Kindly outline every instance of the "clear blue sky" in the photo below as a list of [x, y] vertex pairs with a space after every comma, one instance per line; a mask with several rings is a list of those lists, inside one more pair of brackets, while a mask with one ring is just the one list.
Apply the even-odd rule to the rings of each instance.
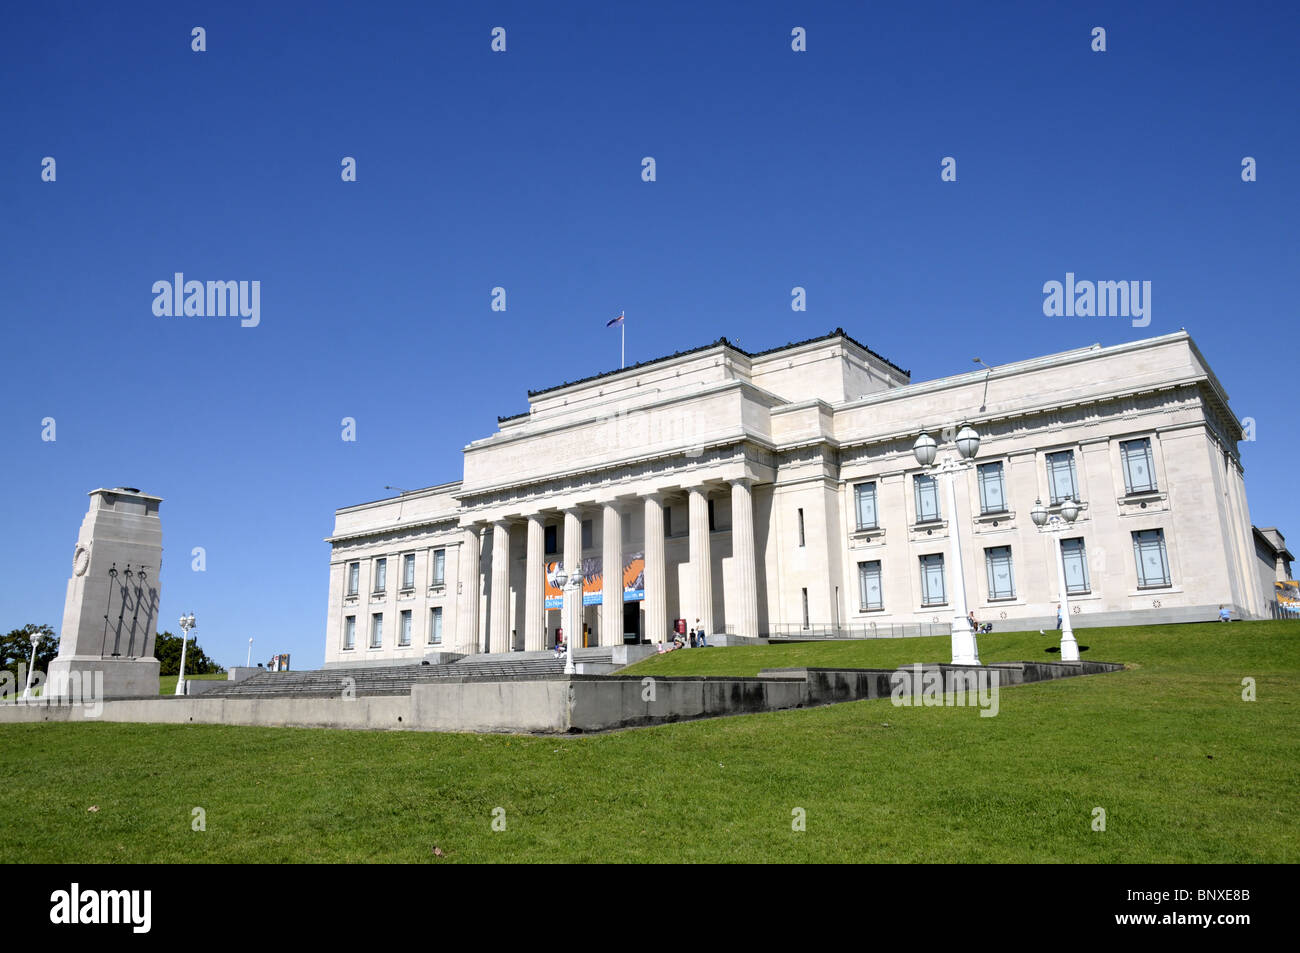
[[[754, 351], [841, 327], [922, 380], [1089, 344], [1112, 344], [1186, 327], [1208, 357], [1240, 416], [1256, 418], [1258, 441], [1242, 445], [1252, 519], [1300, 539], [1294, 400], [1300, 77], [1296, 4], [1112, 3], [657, 3], [645, 4], [10, 4], [0, 38], [0, 273], [3, 278], [3, 462], [9, 485], [0, 497], [0, 631], [42, 621], [59, 627], [73, 549], [90, 488], [128, 484], [163, 497], [162, 625], [193, 609], [200, 643], [223, 664], [242, 663], [250, 634], [259, 660], [287, 650], [299, 669], [322, 662], [330, 533], [335, 508], [460, 477], [462, 447], [526, 405], [526, 391], [617, 367], [618, 333], [603, 322], [626, 308], [629, 363], [728, 336]], [[1123, 318], [1044, 318], [1042, 285], [1070, 271], [1082, 278], [1152, 281], [1152, 325], [1138, 330]], [[261, 281], [261, 326], [243, 329], [236, 318], [156, 318], [151, 285], [179, 271], [191, 278]], [[940, 182], [941, 157], [957, 158], [957, 183]], [[340, 181], [341, 157], [357, 158], [358, 182]], [[1241, 182], [1242, 156], [1258, 159], [1258, 182]], [[790, 288], [807, 288], [807, 313], [791, 312]], [[792, 27], [806, 27], [808, 52], [791, 52]], [[207, 52], [191, 52], [191, 27], [207, 29]], [[507, 52], [490, 51], [492, 27], [507, 29]], [[340, 440], [342, 417], [357, 418], [357, 442]], [[190, 571], [192, 547], [207, 549], [207, 572]], [[641, 157], [657, 159], [657, 182], [641, 181]], [[1107, 29], [1107, 52], [1090, 50], [1092, 27]], [[492, 287], [507, 288], [507, 311], [490, 310]], [[42, 157], [56, 158], [57, 181], [41, 182]], [[56, 418], [56, 442], [41, 441], [43, 417]]]

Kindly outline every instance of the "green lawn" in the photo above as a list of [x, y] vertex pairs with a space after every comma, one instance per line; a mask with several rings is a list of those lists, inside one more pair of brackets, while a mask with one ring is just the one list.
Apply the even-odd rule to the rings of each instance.
[[[896, 708], [887, 700], [672, 725], [596, 736], [553, 738], [225, 727], [103, 724], [0, 725], [0, 861], [108, 862], [805, 861], [1154, 863], [1300, 860], [1300, 825], [1293, 807], [1300, 776], [1300, 624], [1235, 623], [1079, 631], [1086, 658], [1126, 662], [1125, 672], [1016, 687], [1002, 692], [998, 717], [980, 718], [976, 708]], [[946, 660], [947, 640], [911, 640], [685, 651], [644, 661], [632, 674], [754, 673], [761, 667], [796, 665], [890, 666], [917, 660]], [[1055, 640], [1034, 633], [984, 636], [979, 643], [984, 660], [1044, 658]], [[1242, 700], [1242, 678], [1256, 679], [1257, 702]], [[191, 831], [192, 808], [206, 811], [206, 832]], [[806, 810], [807, 832], [791, 831], [793, 809]], [[1095, 807], [1106, 809], [1106, 831], [1091, 830]], [[492, 830], [493, 808], [504, 808], [505, 831]]]
[[[176, 684], [178, 679], [178, 675], [168, 675], [164, 676], [160, 676], [160, 695], [173, 695], [175, 692]], [[198, 680], [217, 680], [224, 681], [228, 680], [228, 673], [223, 673], [219, 674], [186, 675], [187, 681]]]

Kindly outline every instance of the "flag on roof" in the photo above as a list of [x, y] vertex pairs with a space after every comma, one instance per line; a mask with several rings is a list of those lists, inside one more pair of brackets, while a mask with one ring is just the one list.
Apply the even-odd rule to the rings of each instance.
[[621, 312], [619, 316], [607, 322], [607, 327], [611, 327], [615, 325], [623, 323], [625, 315]]

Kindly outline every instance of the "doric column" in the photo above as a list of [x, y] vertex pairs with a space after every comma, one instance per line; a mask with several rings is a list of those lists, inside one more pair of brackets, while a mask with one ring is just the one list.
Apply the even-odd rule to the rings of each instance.
[[621, 645], [623, 629], [622, 519], [620, 509], [614, 503], [605, 503], [602, 507], [602, 601], [600, 645]]
[[725, 608], [728, 620], [734, 622], [736, 635], [753, 637], [758, 635], [756, 556], [753, 529], [753, 505], [749, 480], [742, 479], [732, 482], [732, 547], [737, 573], [736, 607], [734, 612], [730, 604]]
[[[582, 530], [580, 512], [574, 507], [564, 510], [564, 535], [563, 554], [565, 571], [582, 573]], [[565, 641], [571, 650], [582, 646], [581, 629], [583, 612], [581, 590], [578, 595], [577, 622], [576, 628], [562, 613]]]
[[530, 515], [527, 521], [527, 540], [525, 602], [525, 649], [529, 651], [545, 651], [545, 602], [544, 584], [545, 568], [543, 560], [544, 535], [542, 519], [539, 515]]
[[658, 494], [649, 494], [644, 501], [645, 537], [645, 571], [644, 586], [646, 637], [653, 644], [667, 639], [667, 621], [665, 548], [662, 501]]
[[493, 522], [493, 535], [491, 569], [490, 652], [501, 653], [510, 652], [509, 583], [509, 559], [510, 533], [508, 524], [502, 519]]
[[459, 568], [456, 646], [456, 651], [465, 654], [474, 654], [481, 651], [479, 639], [479, 607], [480, 585], [479, 580], [480, 550], [479, 527], [475, 524], [462, 526], [462, 543], [459, 556]]
[[699, 617], [700, 623], [708, 635], [713, 633], [711, 551], [709, 532], [707, 499], [702, 489], [693, 487], [689, 491], [689, 544], [690, 556], [696, 583], [694, 616], [687, 619], [688, 628], [695, 626], [695, 618]]

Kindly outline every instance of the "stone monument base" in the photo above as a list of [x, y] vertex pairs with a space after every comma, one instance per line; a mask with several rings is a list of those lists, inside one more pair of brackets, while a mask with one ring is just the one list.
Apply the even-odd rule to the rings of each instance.
[[119, 659], [75, 656], [68, 658], [57, 657], [49, 663], [42, 695], [48, 698], [67, 698], [76, 700], [142, 697], [157, 697], [160, 692], [160, 661], [154, 658]]

